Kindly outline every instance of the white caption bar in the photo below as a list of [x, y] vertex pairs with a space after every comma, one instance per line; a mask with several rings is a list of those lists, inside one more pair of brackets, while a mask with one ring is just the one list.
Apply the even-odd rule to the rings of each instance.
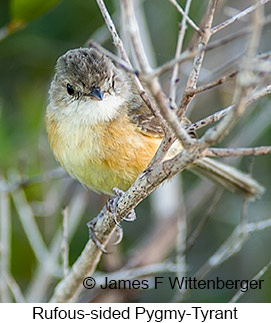
[[22, 323], [39, 322], [115, 322], [127, 322], [131, 320], [133, 322], [163, 323], [170, 322], [219, 322], [228, 321], [241, 323], [253, 322], [270, 323], [271, 304], [244, 304], [246, 303], [238, 304], [218, 303], [212, 304], [208, 303], [187, 303], [183, 304], [163, 303], [148, 303], [136, 304], [126, 303], [116, 304], [94, 303], [81, 303], [77, 304], [73, 303], [63, 304], [38, 304], [32, 303], [30, 304], [0, 304], [0, 322], [18, 322]]

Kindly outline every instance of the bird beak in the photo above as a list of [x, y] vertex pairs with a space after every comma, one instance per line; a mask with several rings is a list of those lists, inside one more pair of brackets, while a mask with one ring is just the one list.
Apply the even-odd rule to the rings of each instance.
[[103, 95], [104, 95], [100, 88], [96, 87], [93, 87], [90, 92], [89, 95], [90, 96], [96, 99], [101, 100], [103, 99]]

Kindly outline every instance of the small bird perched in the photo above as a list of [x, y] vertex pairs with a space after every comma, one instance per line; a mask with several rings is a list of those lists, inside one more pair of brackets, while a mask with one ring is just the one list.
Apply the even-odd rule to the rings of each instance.
[[[55, 74], [49, 90], [49, 102], [46, 113], [46, 124], [50, 145], [55, 157], [71, 176], [77, 179], [84, 185], [95, 191], [106, 193], [112, 195], [114, 186], [122, 190], [127, 190], [152, 159], [162, 139], [163, 131], [159, 124], [138, 93], [132, 76], [116, 66], [108, 57], [92, 48], [80, 48], [69, 51], [58, 59]], [[232, 167], [208, 158], [203, 158], [196, 161], [190, 169], [209, 178], [222, 185], [231, 191], [241, 193], [247, 198], [253, 199], [261, 194], [263, 189], [254, 179]]]

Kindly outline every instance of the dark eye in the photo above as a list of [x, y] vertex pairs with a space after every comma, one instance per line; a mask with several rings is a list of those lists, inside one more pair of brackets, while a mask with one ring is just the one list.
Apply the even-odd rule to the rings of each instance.
[[69, 95], [74, 95], [75, 92], [73, 88], [70, 84], [67, 84], [67, 91]]

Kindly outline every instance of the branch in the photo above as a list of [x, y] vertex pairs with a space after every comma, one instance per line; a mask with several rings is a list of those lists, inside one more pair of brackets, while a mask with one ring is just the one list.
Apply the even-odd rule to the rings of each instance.
[[63, 263], [63, 276], [66, 277], [69, 271], [69, 254], [68, 235], [68, 224], [69, 212], [68, 207], [65, 207], [63, 210], [63, 218], [62, 229], [63, 227], [61, 246], [61, 251]]
[[[270, 269], [271, 265], [271, 260], [270, 260], [267, 265], [266, 265], [252, 278], [248, 281], [257, 281]], [[236, 303], [245, 293], [240, 289], [231, 299], [229, 302], [230, 303]], [[245, 287], [247, 286], [242, 286]]]
[[29, 186], [33, 184], [40, 183], [51, 180], [52, 179], [57, 179], [63, 177], [67, 174], [65, 170], [61, 167], [56, 168], [43, 173], [29, 178], [25, 178], [19, 179], [15, 181], [6, 182], [4, 181], [0, 181], [0, 192], [7, 192], [11, 193], [21, 188], [23, 188]]
[[[159, 185], [166, 180], [169, 179], [189, 165], [194, 161], [199, 158], [199, 154], [198, 149], [189, 153], [185, 151], [171, 159], [164, 162], [151, 169], [147, 169], [144, 173], [139, 176], [135, 182], [120, 198], [116, 206], [116, 220], [120, 223], [127, 214], [128, 214]], [[67, 302], [75, 295], [85, 277], [93, 273], [101, 256], [101, 252], [93, 241], [89, 240], [80, 256], [72, 267], [69, 274], [57, 285], [53, 296], [50, 301], [53, 302]], [[107, 244], [116, 226], [111, 212], [104, 207], [99, 216], [96, 218], [95, 231], [97, 238], [103, 245]]]
[[180, 104], [178, 114], [181, 119], [184, 116], [189, 104], [194, 97], [186, 93], [190, 90], [196, 88], [197, 83], [204, 56], [206, 47], [210, 39], [211, 35], [211, 27], [213, 20], [215, 11], [217, 4], [217, 0], [210, 0], [208, 6], [205, 25], [201, 36], [199, 40], [198, 47], [199, 54], [195, 56], [192, 70], [189, 76], [185, 90]]
[[[112, 19], [108, 11], [107, 10], [103, 0], [96, 0], [97, 3], [103, 16], [109, 31], [110, 31], [113, 41], [113, 43], [118, 50], [122, 59], [128, 64], [128, 67], [132, 67], [131, 63], [127, 54], [124, 48], [123, 43], [119, 36]], [[135, 76], [135, 82], [139, 93], [143, 100], [146, 104], [155, 117], [159, 119], [159, 121], [162, 126], [164, 131], [166, 132], [167, 127], [164, 121], [156, 107], [153, 106], [151, 101], [147, 95], [141, 82], [137, 76], [136, 74]]]
[[263, 15], [262, 8], [258, 7], [253, 16], [253, 22], [254, 28], [249, 41], [248, 45], [247, 54], [243, 62], [237, 82], [237, 87], [236, 91], [235, 96], [236, 103], [234, 107], [220, 123], [215, 127], [209, 129], [201, 139], [202, 143], [202, 147], [206, 147], [215, 144], [224, 137], [237, 121], [245, 111], [248, 100], [251, 95], [253, 86], [255, 85], [256, 79], [255, 75], [253, 74], [253, 70], [252, 61], [256, 53], [259, 41], [262, 28]]
[[201, 279], [206, 276], [209, 272], [218, 266], [223, 263], [228, 259], [241, 250], [245, 243], [249, 238], [251, 233], [263, 230], [271, 227], [271, 219], [263, 220], [263, 221], [248, 223], [245, 224], [241, 223], [237, 226], [233, 232], [223, 244], [219, 248], [208, 260], [196, 274], [195, 276], [199, 279]]
[[[23, 190], [13, 191], [12, 196], [13, 200], [19, 216], [20, 220], [30, 244], [31, 247], [35, 255], [39, 262], [43, 262], [44, 257], [48, 255], [48, 251], [45, 243], [42, 237], [41, 233], [35, 220], [34, 214], [31, 207], [28, 202], [25, 195]], [[20, 181], [18, 174], [13, 173], [10, 177], [13, 182], [16, 181], [16, 182]]]
[[[188, 0], [186, 3], [185, 8], [185, 12], [183, 12], [183, 18], [181, 23], [179, 27], [179, 32], [176, 49], [175, 54], [175, 59], [178, 58], [182, 50], [183, 43], [186, 31], [187, 25], [186, 23], [188, 18], [188, 14], [191, 4], [192, 0]], [[173, 67], [170, 83], [169, 98], [170, 104], [172, 108], [176, 108], [176, 93], [178, 81], [179, 65], [177, 62]], [[176, 8], [180, 7], [181, 8], [176, 2], [175, 0], [168, 0], [172, 3], [178, 7]]]
[[210, 148], [205, 152], [205, 156], [214, 157], [224, 157], [243, 156], [247, 156], [251, 155], [255, 156], [271, 154], [271, 146], [260, 146], [262, 147], [242, 148]]
[[18, 31], [26, 26], [26, 23], [18, 22], [11, 22], [6, 25], [0, 28], [0, 42], [9, 36], [17, 31]]
[[241, 11], [236, 15], [219, 24], [211, 29], [211, 33], [213, 34], [222, 29], [235, 22], [239, 20], [245, 16], [251, 13], [257, 9], [261, 6], [271, 1], [269, 0], [258, 0], [255, 4]]
[[142, 43], [137, 23], [134, 12], [132, 1], [128, 0], [122, 0], [125, 16], [127, 19], [127, 27], [130, 39], [135, 51], [135, 54], [139, 64], [140, 68], [145, 75], [144, 79], [148, 88], [150, 91], [161, 113], [164, 118], [168, 123], [175, 134], [185, 148], [191, 147], [195, 145], [196, 140], [192, 139], [186, 132], [183, 127], [176, 114], [172, 109], [169, 109], [168, 103], [162, 89], [157, 77], [153, 77], [151, 68], [147, 59]]
[[188, 96], [193, 96], [197, 94], [198, 94], [222, 84], [231, 79], [237, 75], [239, 71], [237, 70], [234, 71], [224, 76], [223, 76], [216, 80], [207, 84], [200, 86], [194, 89], [190, 89], [186, 92]]
[[8, 289], [8, 285], [6, 281], [5, 276], [10, 274], [11, 249], [11, 232], [12, 227], [11, 222], [11, 215], [10, 202], [9, 195], [5, 192], [0, 192], [0, 215], [1, 213], [0, 222], [0, 292], [1, 302], [5, 303], [6, 302], [11, 302], [11, 297]]
[[214, 114], [207, 117], [191, 124], [185, 127], [186, 131], [188, 132], [192, 132], [208, 125], [218, 121], [229, 113], [233, 107], [234, 106], [230, 106], [226, 108], [215, 113]]
[[[186, 3], [185, 12], [182, 8], [177, 2], [176, 0], [168, 0], [181, 14], [185, 20], [186, 21], [190, 24], [190, 26], [194, 29], [200, 34], [202, 33], [201, 29], [197, 26], [195, 22], [188, 16], [188, 11], [190, 10], [186, 10], [186, 9], [190, 7], [190, 3], [188, 4]], [[190, 2], [191, 2], [192, 1], [187, 1]]]

